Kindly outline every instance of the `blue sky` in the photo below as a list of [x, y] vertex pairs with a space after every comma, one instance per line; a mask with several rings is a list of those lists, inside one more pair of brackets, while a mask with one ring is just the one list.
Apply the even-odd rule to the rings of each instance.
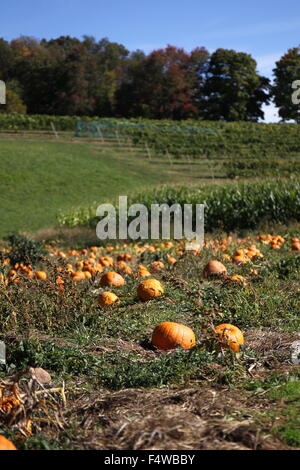
[[[290, 48], [300, 45], [300, 2], [295, 0], [286, 1], [253, 0], [248, 2], [229, 0], [225, 1], [177, 0], [122, 0], [12, 0], [2, 3], [0, 9], [0, 37], [10, 40], [21, 35], [50, 39], [64, 34], [81, 38], [84, 34], [91, 35], [98, 39], [105, 37], [123, 44], [130, 50], [141, 49], [147, 52], [157, 48], [164, 47], [168, 44], [183, 47], [188, 51], [197, 46], [204, 46], [211, 52], [219, 47], [230, 48], [251, 54], [257, 62], [259, 72], [270, 77], [276, 60]], [[266, 111], [266, 121], [277, 121], [273, 115], [276, 111], [272, 105]]]

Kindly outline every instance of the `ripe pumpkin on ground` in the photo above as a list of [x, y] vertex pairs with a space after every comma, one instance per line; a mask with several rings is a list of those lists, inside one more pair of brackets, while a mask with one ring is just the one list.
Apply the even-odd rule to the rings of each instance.
[[240, 264], [245, 264], [249, 262], [249, 258], [245, 255], [234, 255], [232, 258], [232, 262], [239, 265]]
[[102, 256], [104, 257], [100, 257], [99, 260], [100, 264], [105, 267], [113, 266], [114, 261], [112, 257], [106, 256]]
[[293, 251], [300, 251], [300, 242], [293, 242], [291, 246]]
[[153, 332], [151, 341], [152, 345], [156, 347], [161, 350], [169, 350], [174, 349], [179, 346], [185, 349], [189, 349], [196, 345], [196, 340], [195, 335], [192, 329], [184, 325], [178, 323], [172, 322], [162, 322], [156, 326]]
[[148, 270], [144, 265], [139, 265], [138, 267], [138, 271], [137, 276], [142, 277], [150, 277], [151, 275], [151, 274]]
[[244, 286], [246, 286], [248, 283], [244, 276], [236, 274], [236, 275], [229, 276], [228, 279], [230, 281], [240, 284]]
[[240, 346], [244, 344], [244, 339], [243, 334], [239, 328], [233, 325], [225, 323], [226, 324], [221, 324], [215, 327], [215, 331], [220, 341], [222, 348], [228, 348], [235, 352], [239, 352]]
[[119, 297], [115, 294], [111, 292], [103, 292], [103, 293], [99, 295], [98, 300], [99, 305], [104, 308], [107, 307], [120, 303], [120, 301]]
[[119, 274], [113, 271], [112, 271], [105, 273], [101, 278], [100, 282], [100, 286], [104, 287], [107, 286], [114, 286], [118, 287], [119, 286], [123, 286], [125, 283], [125, 281], [123, 277]]
[[159, 261], [153, 261], [151, 264], [151, 271], [153, 272], [157, 272], [161, 271], [165, 267], [163, 262]]
[[36, 271], [35, 274], [36, 278], [40, 280], [45, 280], [47, 279], [47, 275], [45, 271]]
[[212, 260], [208, 262], [203, 271], [203, 277], [206, 278], [212, 277], [216, 276], [227, 275], [227, 270], [225, 266], [220, 262], [217, 260]]
[[71, 273], [71, 278], [72, 276], [73, 281], [78, 282], [86, 279], [85, 273], [82, 271], [76, 271]]
[[4, 436], [2, 435], [0, 435], [0, 450], [17, 450], [17, 449], [13, 443]]
[[153, 279], [147, 279], [141, 282], [138, 287], [137, 290], [137, 295], [141, 300], [145, 301], [149, 300], [153, 298], [160, 297], [164, 292], [163, 286], [161, 285], [160, 281], [157, 280], [152, 278]]
[[132, 256], [130, 254], [122, 253], [118, 255], [117, 260], [118, 261], [130, 261], [132, 260]]
[[132, 269], [127, 264], [125, 261], [119, 261], [115, 264], [115, 268], [122, 271], [123, 272], [128, 275], [132, 274]]

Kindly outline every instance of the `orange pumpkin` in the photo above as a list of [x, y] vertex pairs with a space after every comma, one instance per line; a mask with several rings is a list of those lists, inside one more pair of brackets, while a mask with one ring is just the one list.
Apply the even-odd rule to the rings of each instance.
[[130, 254], [122, 253], [118, 255], [117, 260], [118, 261], [130, 261], [132, 260], [132, 256]]
[[137, 295], [141, 300], [146, 301], [156, 297], [160, 297], [164, 292], [164, 290], [159, 280], [153, 279], [147, 279], [141, 282], [138, 287], [137, 291]]
[[36, 278], [40, 280], [45, 280], [47, 279], [47, 275], [45, 271], [36, 271], [35, 274]]
[[119, 261], [115, 264], [115, 268], [120, 270], [126, 274], [130, 275], [131, 273], [132, 275], [132, 270], [127, 264], [125, 261]]
[[2, 435], [0, 435], [0, 450], [17, 450], [17, 449], [13, 443], [4, 436]]
[[120, 302], [120, 300], [118, 296], [111, 292], [103, 292], [98, 298], [98, 302], [100, 306], [104, 308], [118, 303]]
[[244, 276], [240, 275], [233, 275], [228, 277], [229, 280], [242, 285], [245, 286], [248, 284], [247, 281]]
[[240, 346], [244, 344], [244, 339], [243, 334], [240, 329], [233, 325], [229, 324], [222, 324], [215, 327], [215, 331], [221, 343], [221, 347], [226, 348], [230, 348], [232, 351], [237, 352], [240, 350]]
[[179, 346], [185, 349], [189, 349], [196, 345], [196, 340], [195, 335], [192, 329], [184, 325], [178, 323], [172, 322], [162, 322], [156, 326], [153, 332], [151, 341], [152, 345], [156, 347], [161, 350], [169, 350], [174, 349]]
[[249, 258], [245, 255], [235, 255], [234, 257], [233, 255], [232, 262], [239, 265], [240, 264], [245, 264], [249, 262]]
[[144, 277], [150, 277], [151, 275], [151, 274], [148, 270], [144, 265], [139, 265], [138, 267], [138, 271], [137, 276]]
[[113, 266], [113, 262], [114, 262], [113, 258], [108, 256], [107, 257], [103, 256], [105, 257], [100, 257], [99, 260], [100, 264], [104, 267], [108, 267]]
[[125, 281], [123, 277], [119, 274], [115, 272], [111, 271], [106, 273], [101, 277], [100, 284], [100, 286], [104, 287], [107, 286], [114, 286], [118, 287], [119, 286], [123, 286], [125, 283]]
[[206, 278], [217, 276], [225, 275], [227, 274], [227, 270], [225, 266], [220, 262], [216, 260], [212, 260], [208, 262], [203, 271], [203, 277]]
[[300, 251], [300, 242], [293, 242], [292, 245], [292, 250], [295, 251]]
[[56, 284], [58, 285], [58, 289], [61, 291], [64, 291], [64, 283], [65, 283], [63, 278], [61, 277], [63, 276], [58, 275], [56, 279]]
[[73, 281], [78, 282], [86, 279], [85, 274], [83, 271], [76, 271], [71, 273], [71, 278], [72, 276]]
[[151, 264], [151, 271], [154, 272], [158, 272], [162, 270], [163, 268], [164, 270], [164, 263], [160, 261], [153, 261]]

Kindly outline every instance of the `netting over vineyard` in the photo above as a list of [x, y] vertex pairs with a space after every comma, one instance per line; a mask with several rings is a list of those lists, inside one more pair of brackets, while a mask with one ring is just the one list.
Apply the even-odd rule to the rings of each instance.
[[217, 134], [222, 132], [216, 129], [205, 128], [193, 126], [175, 126], [165, 125], [167, 126], [151, 124], [147, 122], [113, 121], [88, 121], [78, 120], [76, 127], [76, 137], [105, 137], [103, 138], [115, 137], [117, 133], [121, 136], [126, 136], [135, 132], [142, 131], [143, 133], [149, 131], [155, 131], [160, 132], [164, 131], [185, 134], [197, 134], [210, 133]]

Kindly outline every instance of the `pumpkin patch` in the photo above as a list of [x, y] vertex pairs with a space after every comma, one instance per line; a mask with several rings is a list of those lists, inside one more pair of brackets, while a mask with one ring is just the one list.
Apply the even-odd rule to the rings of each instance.
[[[205, 389], [205, 407], [213, 406], [215, 394], [220, 390], [220, 397], [231, 396], [231, 390], [250, 378], [268, 373], [273, 366], [270, 347], [275, 358], [287, 367], [287, 349], [281, 354], [278, 344], [283, 348], [289, 347], [289, 333], [276, 332], [278, 324], [291, 321], [289, 328], [296, 324], [295, 297], [285, 294], [288, 282], [295, 286], [300, 272], [298, 249], [299, 237], [262, 234], [241, 238], [232, 235], [218, 239], [209, 236], [201, 249], [187, 252], [182, 241], [122, 244], [60, 250], [49, 243], [47, 256], [50, 261], [34, 265], [10, 262], [10, 251], [6, 248], [1, 251], [0, 295], [6, 314], [2, 319], [2, 328], [8, 339], [9, 358], [17, 364], [22, 358], [49, 366], [47, 383], [42, 383], [40, 374], [27, 377], [31, 367], [24, 368], [21, 375], [9, 380], [0, 378], [0, 423], [8, 436], [14, 435], [13, 442], [0, 435], [0, 446], [13, 450], [29, 446], [44, 428], [50, 435], [64, 433], [65, 413], [74, 413], [79, 429], [84, 415], [91, 420], [88, 410], [91, 397], [102, 395], [97, 405], [97, 413], [113, 399], [119, 400], [120, 393], [137, 394], [125, 402], [134, 404], [144, 394], [167, 393], [180, 388], [185, 405]], [[24, 343], [11, 338], [12, 331], [17, 331], [19, 336], [30, 327], [30, 334]], [[124, 405], [124, 401], [116, 402], [116, 421]], [[159, 398], [153, 409], [159, 408], [163, 414]], [[22, 308], [16, 309], [16, 295]], [[171, 407], [178, 402], [170, 396]], [[277, 334], [285, 339], [278, 343]], [[70, 339], [64, 343], [63, 335]], [[73, 409], [78, 407], [78, 417]]]

